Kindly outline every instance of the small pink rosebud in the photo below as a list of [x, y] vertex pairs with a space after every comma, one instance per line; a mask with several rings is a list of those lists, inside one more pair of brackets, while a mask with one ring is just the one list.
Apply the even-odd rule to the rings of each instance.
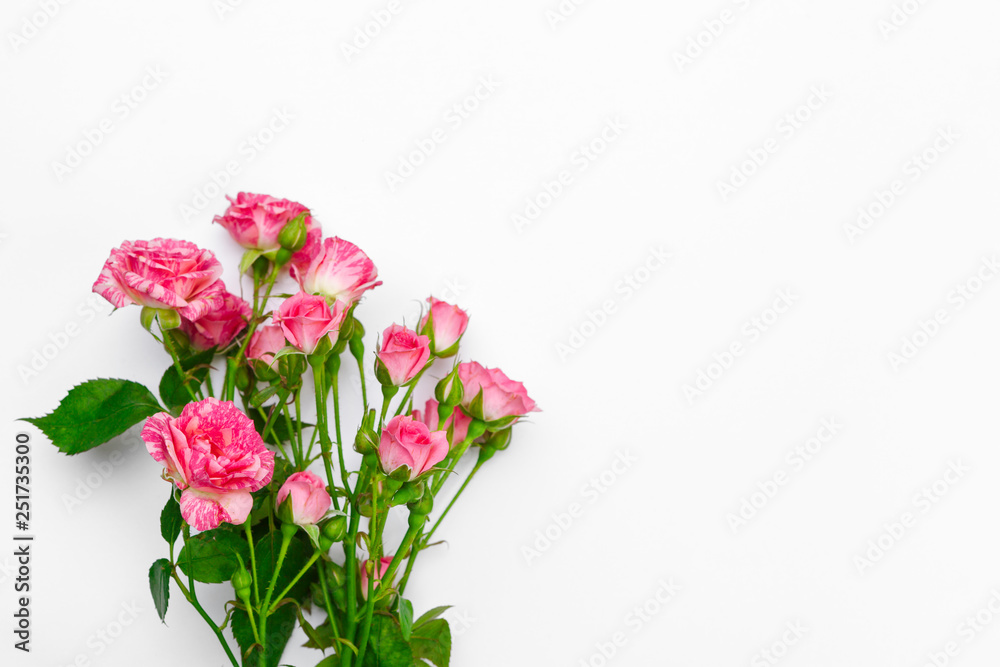
[[411, 330], [394, 323], [383, 332], [381, 351], [377, 352], [379, 377], [383, 383], [398, 387], [405, 384], [414, 378], [424, 366], [430, 357], [430, 340], [428, 336], [420, 335]]
[[408, 479], [413, 480], [426, 472], [446, 457], [450, 449], [446, 434], [442, 431], [431, 431], [426, 424], [406, 415], [400, 415], [391, 419], [386, 426], [381, 435], [378, 453], [383, 470], [389, 474], [404, 466], [408, 468], [410, 472]]
[[276, 499], [276, 507], [280, 515], [282, 506], [288, 497], [291, 496], [291, 517], [281, 517], [299, 526], [316, 524], [320, 522], [331, 507], [332, 501], [330, 495], [327, 493], [325, 483], [316, 475], [308, 470], [291, 474], [279, 490]]
[[459, 341], [468, 326], [469, 316], [464, 310], [433, 297], [429, 297], [430, 309], [421, 322], [419, 329], [420, 333], [427, 335], [431, 338], [431, 348], [435, 355], [443, 358], [452, 356], [457, 352]]
[[[475, 362], [458, 364], [458, 373], [464, 387], [462, 406], [475, 417], [486, 422], [505, 420], [514, 421], [518, 418], [534, 411], [538, 411], [534, 400], [530, 398], [523, 384], [509, 379], [500, 369], [488, 369]], [[478, 397], [482, 393], [481, 406], [474, 406]]]
[[[387, 571], [393, 559], [393, 556], [387, 556], [380, 559], [379, 570], [376, 574], [373, 586], [373, 591], [377, 589], [383, 577]], [[364, 599], [367, 600], [369, 583], [368, 568], [369, 561], [365, 560], [361, 565], [361, 592]]]
[[256, 366], [255, 370], [266, 368], [274, 370], [274, 355], [285, 347], [286, 341], [282, 328], [274, 323], [255, 330], [245, 351], [246, 358]]
[[323, 297], [299, 292], [283, 302], [273, 317], [275, 323], [279, 325], [289, 343], [306, 354], [312, 354], [324, 337], [329, 337], [332, 344], [336, 343], [340, 325], [344, 319], [347, 309], [339, 302], [335, 302], [331, 308]]

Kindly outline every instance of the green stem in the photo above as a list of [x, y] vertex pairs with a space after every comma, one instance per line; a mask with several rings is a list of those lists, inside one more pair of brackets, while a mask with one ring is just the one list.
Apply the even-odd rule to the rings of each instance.
[[[326, 584], [326, 576], [325, 567], [321, 566], [319, 575], [319, 579], [324, 603], [324, 606], [330, 620], [333, 635], [336, 639], [340, 637], [333, 605], [330, 598], [328, 588]], [[339, 645], [335, 649], [339, 654], [340, 650]], [[339, 644], [339, 641], [334, 643]]]
[[[360, 515], [356, 502], [351, 505], [352, 513], [348, 533], [348, 537], [344, 544], [345, 554], [345, 568], [347, 579], [347, 587], [345, 607], [346, 611], [346, 621], [345, 638], [353, 643], [357, 620], [356, 616], [357, 606], [357, 583], [358, 579], [356, 545], [358, 529], [360, 521]], [[351, 660], [350, 654], [346, 652], [342, 654], [342, 667], [349, 667]], [[357, 487], [361, 488], [361, 479]]]
[[466, 439], [456, 447], [454, 454], [450, 456], [451, 460], [447, 468], [441, 472], [439, 476], [434, 482], [432, 489], [432, 494], [436, 497], [441, 488], [444, 484], [449, 476], [453, 471], [458, 462], [466, 452], [471, 445], [475, 437], [466, 437]]
[[[298, 528], [292, 524], [281, 524], [282, 539], [276, 564], [261, 607], [261, 611], [269, 609], [275, 585], [294, 532]], [[269, 613], [262, 613], [260, 626], [263, 639], [266, 642], [266, 623]], [[291, 526], [291, 529], [286, 529], [285, 526]], [[262, 646], [267, 647], [265, 642]]]
[[335, 431], [339, 462], [342, 479], [348, 499], [352, 499], [353, 495], [349, 483], [343, 448], [343, 443], [341, 434], [339, 404], [339, 363], [338, 365], [338, 371], [332, 375], [331, 381], [334, 409], [334, 413]]
[[397, 588], [399, 595], [402, 596], [418, 555], [425, 546], [423, 543], [423, 538], [422, 534], [423, 526], [421, 526], [418, 531], [413, 543], [411, 556], [407, 559], [407, 564], [403, 575]]
[[433, 357], [417, 374], [408, 384], [408, 388], [395, 412], [395, 416], [399, 416], [405, 408], [410, 397], [424, 372], [429, 368], [433, 359]]
[[413, 544], [414, 540], [423, 527], [422, 520], [418, 525], [409, 527], [392, 560], [385, 574], [381, 579], [385, 582], [390, 582], [398, 569], [400, 564], [403, 559], [406, 552]]
[[197, 402], [199, 400], [187, 382], [186, 374], [180, 363], [179, 355], [170, 336], [163, 330], [162, 325], [160, 330], [164, 345], [172, 359], [174, 367], [179, 377], [182, 384], [193, 402]]
[[292, 449], [295, 460], [295, 466], [297, 471], [305, 470], [306, 464], [303, 458], [303, 453], [300, 448], [297, 448], [297, 442], [295, 434], [295, 428], [294, 423], [291, 418], [289, 409], [287, 404], [282, 404], [282, 410], [289, 435], [289, 444]]
[[[188, 599], [205, 621], [211, 628], [221, 644], [234, 667], [240, 667], [221, 631], [199, 602], [197, 598], [193, 576], [189, 569], [188, 575], [189, 583]], [[184, 536], [185, 545], [190, 537], [190, 527], [186, 525], [183, 527]]]
[[372, 571], [368, 578], [368, 587], [365, 614], [358, 646], [359, 653], [357, 665], [362, 665], [366, 651], [371, 628], [375, 602], [374, 585], [376, 578], [382, 579], [379, 575], [381, 563], [381, 534], [384, 527], [384, 521], [379, 523], [378, 498], [378, 481], [376, 475], [372, 475], [372, 517], [369, 528], [369, 555], [368, 562], [372, 567]]
[[320, 552], [317, 551], [312, 557], [293, 579], [275, 599], [274, 603], [267, 612], [269, 615], [273, 614], [281, 600], [286, 596], [293, 587], [300, 579], [312, 566], [320, 556]]
[[483, 459], [479, 459], [463, 483], [440, 516], [434, 524], [430, 531], [427, 533], [426, 540], [429, 541], [432, 536], [452, 507], [469, 484], [476, 473], [485, 461]]
[[255, 551], [249, 517], [244, 524], [246, 538], [248, 543], [251, 566], [251, 571], [253, 582], [254, 605], [260, 606], [258, 578], [256, 564]]
[[327, 424], [326, 386], [324, 376], [324, 365], [321, 361], [313, 365], [317, 412], [317, 423], [315, 427], [319, 430], [322, 456], [331, 498], [336, 498], [336, 487], [332, 467], [332, 445]]

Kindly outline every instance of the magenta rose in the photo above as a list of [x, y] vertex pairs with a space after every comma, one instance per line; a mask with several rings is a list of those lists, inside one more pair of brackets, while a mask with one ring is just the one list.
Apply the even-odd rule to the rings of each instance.
[[188, 524], [200, 531], [216, 528], [222, 523], [243, 524], [254, 505], [251, 493], [264, 487], [271, 481], [274, 467], [274, 454], [267, 450], [251, 419], [231, 402], [210, 398], [186, 405], [179, 417], [175, 418], [165, 412], [151, 416], [146, 422], [141, 434], [152, 457], [164, 466], [163, 476], [183, 491], [180, 501], [181, 514]]
[[511, 423], [519, 417], [538, 410], [534, 401], [528, 395], [522, 383], [511, 380], [499, 369], [488, 369], [475, 362], [459, 364], [458, 371], [464, 390], [462, 406], [470, 415], [487, 422], [493, 422], [501, 420]]
[[451, 442], [452, 444], [461, 443], [466, 437], [472, 418], [459, 409], [455, 409], [439, 428], [438, 401], [432, 398], [427, 400], [424, 411], [413, 410], [413, 418], [427, 425], [431, 431], [440, 430], [445, 432], [454, 425]]
[[332, 342], [336, 342], [337, 334], [346, 314], [346, 307], [339, 302], [334, 302], [333, 307], [329, 306], [323, 297], [299, 292], [283, 302], [273, 317], [274, 322], [280, 326], [288, 342], [306, 354], [312, 354], [323, 338], [329, 336]]
[[[374, 579], [373, 590], [377, 589], [381, 581], [391, 564], [394, 556], [387, 556], [380, 559], [379, 567]], [[367, 572], [369, 560], [366, 560], [361, 563], [361, 571], [360, 580], [362, 597], [367, 601], [369, 582], [369, 577]]]
[[201, 350], [206, 350], [216, 346], [223, 347], [229, 344], [247, 325], [252, 313], [250, 306], [242, 299], [226, 291], [218, 307], [208, 311], [197, 320], [193, 321], [183, 318], [180, 327], [188, 336], [194, 348]]
[[192, 243], [179, 240], [157, 238], [150, 241], [123, 242], [119, 248], [113, 249], [93, 287], [93, 291], [104, 297], [117, 308], [133, 304], [159, 309], [172, 309], [188, 320], [195, 321], [208, 312], [220, 308], [227, 292], [224, 285], [219, 279], [223, 268], [211, 251], [201, 249]]
[[299, 283], [302, 290], [311, 294], [320, 294], [329, 299], [335, 299], [349, 307], [358, 301], [364, 292], [382, 284], [377, 278], [377, 270], [374, 264], [363, 251], [348, 241], [336, 237], [325, 239], [321, 245], [307, 245], [292, 261], [290, 269], [292, 275]]
[[304, 260], [308, 255], [307, 247], [318, 244], [322, 232], [319, 224], [313, 220], [306, 207], [296, 202], [264, 195], [240, 192], [235, 199], [227, 196], [230, 204], [224, 215], [215, 217], [213, 221], [226, 229], [237, 243], [245, 248], [268, 252], [280, 249], [278, 237], [283, 228], [292, 220], [302, 214], [306, 213], [304, 220], [307, 236], [306, 247], [300, 250], [293, 256], [293, 260]]
[[448, 357], [453, 355], [457, 352], [459, 340], [468, 326], [469, 316], [464, 310], [433, 297], [429, 297], [430, 309], [421, 321], [419, 329], [421, 333], [429, 336], [431, 341], [431, 349], [437, 357]]
[[388, 474], [406, 465], [410, 472], [408, 479], [412, 480], [426, 472], [446, 457], [450, 449], [445, 431], [431, 431], [426, 424], [406, 415], [400, 415], [391, 419], [386, 426], [381, 435], [378, 455], [384, 471]]
[[424, 366], [430, 357], [430, 339], [402, 326], [394, 324], [383, 331], [381, 350], [377, 353], [378, 363], [377, 371], [382, 381], [398, 387], [412, 380]]
[[298, 525], [314, 525], [321, 521], [331, 506], [332, 500], [326, 489], [325, 483], [316, 475], [309, 471], [292, 473], [278, 491], [276, 499], [276, 508], [280, 513], [283, 504], [290, 495], [291, 499], [290, 508], [291, 514], [288, 520]]
[[273, 368], [275, 354], [285, 347], [286, 341], [284, 333], [280, 326], [274, 324], [256, 328], [245, 350], [245, 356], [251, 362], [259, 362], [269, 368]]

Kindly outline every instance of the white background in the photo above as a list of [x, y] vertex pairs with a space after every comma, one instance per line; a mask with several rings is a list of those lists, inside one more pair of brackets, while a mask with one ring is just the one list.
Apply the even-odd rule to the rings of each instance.
[[[544, 411], [516, 429], [513, 445], [486, 467], [440, 531], [449, 543], [422, 556], [410, 590], [417, 612], [450, 603], [456, 667], [525, 665], [766, 665], [765, 648], [781, 655], [781, 665], [919, 665], [954, 641], [948, 665], [989, 665], [1000, 653], [1000, 621], [987, 606], [1000, 610], [997, 384], [1000, 286], [989, 264], [1000, 250], [997, 221], [998, 3], [898, 0], [685, 2], [587, 0], [563, 16], [556, 1], [402, 1], [386, 22], [387, 1], [355, 2], [65, 2], [43, 15], [44, 2], [13, 0], [3, 8], [0, 247], [6, 310], [3, 329], [6, 473], [0, 475], [0, 499], [13, 496], [13, 434], [26, 428], [33, 436], [33, 654], [12, 650], [11, 549], [0, 550], [5, 665], [223, 665], [216, 640], [176, 592], [164, 628], [147, 593], [147, 567], [165, 553], [156, 521], [168, 490], [135, 434], [81, 456], [64, 457], [16, 417], [45, 414], [75, 384], [91, 377], [124, 377], [155, 386], [168, 359], [138, 326], [138, 308], [108, 313], [89, 291], [110, 249], [126, 239], [181, 237], [218, 252], [234, 290], [239, 250], [212, 220], [226, 205], [212, 178], [234, 161], [239, 171], [222, 191], [262, 192], [303, 202], [333, 235], [356, 242], [375, 260], [384, 281], [359, 311], [371, 346], [384, 326], [413, 315], [427, 293], [456, 301], [473, 314], [462, 357], [499, 367], [525, 384]], [[385, 178], [437, 129], [444, 140], [393, 190]], [[807, 463], [795, 457], [826, 418], [840, 425]], [[319, 661], [296, 634], [284, 662], [302, 666]], [[97, 638], [120, 618], [131, 622], [110, 645]], [[348, 369], [348, 411], [357, 413], [356, 369]], [[553, 198], [539, 195], [563, 170], [568, 184]], [[662, 580], [681, 589], [665, 604], [655, 600]], [[217, 615], [226, 598], [221, 588], [203, 596]], [[769, 310], [782, 291], [793, 305], [777, 316]], [[646, 266], [654, 250], [672, 253], [665, 265]], [[476, 108], [458, 123], [451, 108], [464, 102]], [[859, 206], [879, 214], [857, 227]], [[89, 153], [66, 174], [71, 151]], [[703, 373], [701, 395], [684, 393]], [[943, 481], [952, 463], [965, 472]]]

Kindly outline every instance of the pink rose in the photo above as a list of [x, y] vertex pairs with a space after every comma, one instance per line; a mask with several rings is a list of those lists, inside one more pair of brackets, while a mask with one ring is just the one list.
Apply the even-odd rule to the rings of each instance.
[[175, 418], [165, 412], [150, 416], [140, 434], [151, 456], [165, 467], [163, 476], [183, 491], [180, 502], [181, 513], [185, 521], [199, 531], [216, 528], [223, 522], [240, 525], [245, 522], [254, 504], [251, 493], [265, 487], [271, 480], [274, 467], [274, 454], [267, 450], [251, 419], [231, 402], [211, 398], [187, 404], [179, 417]]
[[286, 343], [285, 336], [280, 326], [274, 324], [256, 328], [245, 351], [246, 358], [250, 361], [260, 361], [268, 367], [273, 369], [274, 355], [284, 347]]
[[423, 414], [418, 410], [413, 410], [413, 418], [427, 425], [431, 431], [440, 430], [446, 432], [454, 423], [451, 444], [461, 443], [466, 438], [472, 418], [459, 409], [454, 409], [452, 413], [439, 428], [438, 401], [432, 398], [427, 400]]
[[292, 473], [278, 491], [276, 502], [276, 507], [279, 511], [286, 498], [291, 497], [291, 522], [301, 526], [317, 524], [325, 515], [331, 506], [332, 500], [326, 489], [325, 483], [314, 473], [307, 471]]
[[194, 348], [201, 350], [206, 350], [216, 346], [223, 347], [229, 344], [247, 325], [252, 313], [250, 306], [242, 299], [226, 291], [218, 308], [212, 309], [193, 322], [182, 317], [180, 329], [188, 335]]
[[430, 309], [421, 322], [419, 328], [420, 332], [429, 336], [431, 341], [431, 348], [435, 355], [441, 357], [449, 357], [457, 352], [457, 344], [468, 326], [469, 316], [464, 310], [433, 297], [429, 297]]
[[355, 245], [342, 239], [336, 237], [325, 239], [322, 245], [307, 245], [292, 261], [290, 269], [292, 275], [299, 283], [303, 291], [312, 294], [320, 294], [330, 299], [335, 299], [348, 306], [357, 302], [366, 290], [379, 286], [383, 283], [377, 280], [377, 269], [368, 256]]
[[[420, 335], [413, 331], [402, 326], [394, 324], [383, 331], [381, 350], [376, 355], [379, 361], [378, 372], [384, 371], [389, 384], [398, 387], [412, 380], [424, 366], [430, 357], [430, 340], [428, 336]], [[380, 380], [385, 379], [380, 376]]]
[[379, 449], [379, 458], [384, 471], [388, 474], [405, 465], [410, 470], [409, 479], [412, 480], [426, 472], [446, 457], [450, 449], [446, 434], [442, 431], [432, 431], [423, 423], [410, 416], [400, 415], [391, 419], [381, 434]]
[[[386, 573], [393, 559], [393, 556], [387, 556], [380, 559], [378, 571], [375, 576], [375, 580], [373, 586], [373, 591], [378, 588], [382, 578]], [[367, 572], [369, 560], [366, 560], [361, 563], [361, 573], [360, 577], [361, 583], [361, 594], [366, 601], [368, 594], [369, 578]]]
[[221, 307], [227, 289], [219, 279], [222, 273], [222, 266], [210, 251], [200, 249], [190, 242], [170, 239], [157, 238], [150, 241], [123, 242], [119, 248], [113, 249], [93, 287], [93, 291], [101, 295], [118, 308], [133, 304], [160, 309], [172, 309], [188, 320], [195, 321], [208, 312]]
[[[499, 369], [488, 369], [475, 362], [459, 364], [458, 371], [464, 390], [462, 405], [473, 416], [488, 422], [507, 419], [511, 422], [533, 411], [538, 411], [534, 400], [529, 397], [522, 383], [511, 380]], [[473, 409], [472, 404], [482, 392], [481, 409]]]
[[323, 297], [299, 292], [283, 302], [273, 317], [274, 322], [280, 326], [288, 342], [306, 354], [312, 354], [323, 338], [329, 336], [332, 343], [336, 342], [338, 332], [346, 314], [346, 306], [336, 301], [331, 308]]
[[307, 235], [306, 248], [301, 249], [292, 257], [303, 261], [309, 254], [303, 252], [311, 245], [318, 244], [322, 232], [319, 224], [313, 220], [306, 207], [296, 202], [264, 195], [240, 192], [235, 199], [227, 197], [231, 204], [223, 216], [216, 216], [213, 221], [226, 229], [237, 243], [245, 248], [269, 252], [281, 248], [278, 238], [281, 231], [289, 222], [303, 213], [307, 214], [304, 219]]

